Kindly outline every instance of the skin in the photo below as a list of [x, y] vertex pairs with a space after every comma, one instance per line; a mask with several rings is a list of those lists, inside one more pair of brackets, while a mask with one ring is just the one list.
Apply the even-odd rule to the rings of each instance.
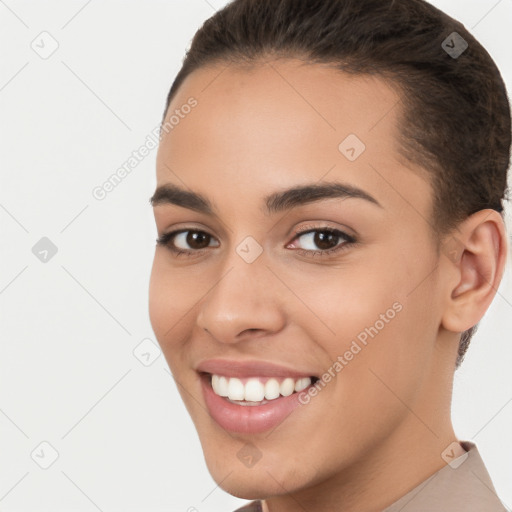
[[[198, 70], [187, 77], [170, 106], [169, 115], [193, 96], [199, 103], [161, 142], [157, 158], [157, 186], [170, 183], [204, 194], [216, 206], [218, 218], [166, 203], [153, 207], [158, 235], [185, 227], [211, 234], [211, 245], [198, 254], [195, 246], [180, 243], [179, 248], [197, 252], [190, 257], [177, 257], [165, 246], [156, 246], [149, 291], [149, 309], [152, 326], [199, 435], [209, 472], [225, 491], [246, 499], [265, 498], [266, 511], [316, 510], [377, 511], [387, 507], [446, 464], [440, 455], [456, 438], [450, 418], [451, 392], [459, 335], [480, 320], [493, 298], [505, 265], [506, 238], [502, 219], [496, 211], [482, 210], [465, 220], [445, 245], [431, 227], [432, 190], [425, 171], [401, 159], [398, 150], [400, 100], [395, 88], [378, 77], [348, 75], [326, 66], [287, 59], [259, 63], [251, 68], [222, 64]], [[271, 432], [249, 435], [226, 432], [208, 415], [195, 368], [202, 361], [213, 357], [276, 362], [312, 375], [322, 375], [348, 348], [359, 333], [376, 322], [397, 301], [403, 308], [308, 404], [299, 407]], [[382, 207], [358, 198], [331, 198], [268, 216], [262, 211], [262, 197], [285, 188], [323, 181], [337, 181], [359, 187], [375, 198]], [[357, 242], [329, 255], [301, 255], [296, 249], [320, 251], [310, 235], [295, 236], [298, 230], [335, 228], [355, 236]], [[351, 132], [364, 142], [366, 150], [352, 163], [337, 148]], [[246, 263], [235, 250], [248, 235], [254, 238], [264, 251], [252, 264]], [[238, 459], [237, 452], [249, 442], [262, 454], [260, 460], [249, 469]], [[341, 237], [329, 247], [345, 243]]]

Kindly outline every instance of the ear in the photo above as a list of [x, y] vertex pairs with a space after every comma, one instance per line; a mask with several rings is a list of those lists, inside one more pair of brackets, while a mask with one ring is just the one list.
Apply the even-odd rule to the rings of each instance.
[[447, 288], [447, 304], [442, 319], [442, 326], [453, 332], [462, 332], [477, 324], [481, 319], [492, 301], [498, 289], [505, 268], [507, 249], [507, 237], [503, 219], [497, 211], [490, 209], [484, 209], [473, 214], [460, 224], [457, 229], [446, 238], [442, 247], [443, 254], [448, 257], [442, 262], [447, 272], [447, 282], [452, 283]]

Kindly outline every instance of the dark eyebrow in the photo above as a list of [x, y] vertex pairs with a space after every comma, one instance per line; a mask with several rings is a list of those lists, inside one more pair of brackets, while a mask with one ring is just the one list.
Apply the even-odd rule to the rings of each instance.
[[[331, 198], [354, 198], [366, 200], [382, 208], [381, 204], [373, 197], [362, 189], [350, 185], [337, 182], [322, 182], [312, 184], [302, 185], [273, 193], [264, 198], [265, 214], [271, 214], [281, 212], [310, 203]], [[198, 193], [185, 190], [173, 184], [166, 184], [158, 187], [149, 201], [153, 207], [162, 204], [172, 204], [211, 216], [217, 216], [213, 204], [205, 197]]]

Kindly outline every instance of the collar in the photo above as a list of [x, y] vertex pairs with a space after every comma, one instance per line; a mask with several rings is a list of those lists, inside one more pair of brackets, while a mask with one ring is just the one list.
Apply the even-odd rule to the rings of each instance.
[[459, 441], [459, 443], [466, 452], [452, 460], [444, 467], [428, 478], [382, 512], [413, 512], [441, 510], [445, 512], [502, 512], [508, 512], [498, 497], [487, 470], [475, 443], [468, 441]]

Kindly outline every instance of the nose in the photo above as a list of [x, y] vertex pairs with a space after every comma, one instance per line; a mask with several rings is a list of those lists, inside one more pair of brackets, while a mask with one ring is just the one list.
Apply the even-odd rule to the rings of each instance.
[[283, 291], [278, 287], [284, 287], [266, 265], [265, 259], [261, 257], [251, 263], [247, 263], [240, 258], [237, 253], [225, 265], [222, 272], [202, 301], [197, 318], [197, 324], [219, 342], [233, 344], [244, 340], [276, 333], [282, 329], [285, 324], [285, 314], [280, 297], [283, 297]]

